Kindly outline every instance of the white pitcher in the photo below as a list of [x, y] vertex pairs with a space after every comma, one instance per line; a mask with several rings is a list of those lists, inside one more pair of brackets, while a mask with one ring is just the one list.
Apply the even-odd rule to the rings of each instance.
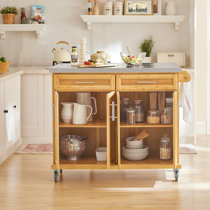
[[[73, 121], [73, 124], [79, 124], [77, 125], [83, 124], [81, 125], [86, 124], [87, 124], [88, 121], [92, 114], [93, 109], [92, 108], [92, 107], [88, 105], [84, 105], [76, 103], [74, 103]], [[87, 106], [90, 110], [90, 114], [88, 116], [87, 111]]]
[[64, 123], [72, 123], [73, 113], [73, 103], [69, 102], [62, 102], [61, 105], [62, 103], [63, 107], [61, 111], [61, 119], [62, 119]]
[[[80, 104], [87, 105], [91, 106], [94, 110], [88, 121], [93, 121], [92, 115], [96, 115], [97, 113], [97, 106], [96, 99], [93, 97], [91, 97], [91, 93], [89, 92], [78, 92], [80, 93], [76, 93], [76, 102]], [[87, 110], [88, 115], [90, 114], [90, 110], [88, 107]], [[94, 104], [94, 107], [92, 107], [92, 105]]]
[[176, 15], [176, 5], [174, 1], [173, 0], [169, 0], [167, 3], [166, 8], [166, 15]]

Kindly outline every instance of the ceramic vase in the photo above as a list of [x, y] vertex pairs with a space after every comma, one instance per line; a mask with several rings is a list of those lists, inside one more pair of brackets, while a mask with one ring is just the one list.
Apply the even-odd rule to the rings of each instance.
[[176, 15], [176, 5], [174, 1], [173, 0], [169, 0], [167, 3], [166, 8], [166, 15]]
[[65, 124], [66, 122], [67, 124], [72, 123], [73, 113], [73, 103], [68, 102], [67, 102], [60, 103], [64, 106], [63, 107], [61, 111], [61, 118]]

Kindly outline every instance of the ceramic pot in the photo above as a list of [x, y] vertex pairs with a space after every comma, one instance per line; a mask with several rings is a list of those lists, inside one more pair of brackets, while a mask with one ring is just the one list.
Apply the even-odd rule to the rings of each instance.
[[[88, 105], [84, 105], [76, 103], [74, 103], [73, 121], [73, 125], [74, 124], [80, 125], [87, 124], [88, 121], [92, 114], [93, 109], [92, 108], [92, 107]], [[88, 116], [87, 111], [87, 106], [90, 110], [90, 114]]]
[[73, 103], [69, 102], [65, 102], [61, 103], [63, 106], [62, 110], [61, 111], [61, 118], [65, 124], [66, 122], [67, 124], [72, 123], [73, 113]]
[[166, 15], [176, 15], [176, 5], [174, 1], [172, 0], [168, 1], [168, 2], [166, 6]]
[[[88, 121], [93, 121], [92, 115], [96, 115], [97, 113], [97, 106], [96, 99], [93, 97], [91, 97], [91, 93], [89, 92], [79, 92], [81, 93], [76, 93], [76, 102], [83, 105], [88, 105], [92, 107], [93, 108], [93, 112]], [[87, 114], [89, 115], [91, 111], [87, 106]]]
[[2, 14], [3, 22], [3, 24], [14, 24], [15, 20], [15, 14]]
[[152, 63], [152, 58], [150, 57], [145, 57], [143, 62], [141, 63]]
[[4, 73], [8, 72], [8, 67], [9, 69], [10, 63], [8, 62], [0, 62], [0, 73]]

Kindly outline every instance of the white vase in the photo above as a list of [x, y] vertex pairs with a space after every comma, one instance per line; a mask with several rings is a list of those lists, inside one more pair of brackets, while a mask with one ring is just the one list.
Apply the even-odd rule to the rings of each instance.
[[145, 57], [143, 62], [141, 63], [152, 63], [152, 61], [151, 57]]
[[173, 0], [169, 0], [167, 3], [166, 8], [166, 15], [176, 15], [176, 5], [174, 1]]
[[73, 113], [73, 103], [66, 102], [62, 102], [64, 103], [60, 103], [64, 106], [63, 107], [61, 111], [61, 119], [62, 119], [64, 123], [72, 123]]

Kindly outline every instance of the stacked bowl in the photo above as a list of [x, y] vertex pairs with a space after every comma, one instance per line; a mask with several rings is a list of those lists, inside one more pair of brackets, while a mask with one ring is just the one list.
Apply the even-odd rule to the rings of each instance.
[[145, 159], [148, 155], [149, 154], [149, 150], [147, 146], [146, 148], [143, 143], [143, 140], [139, 140], [135, 138], [137, 137], [130, 137], [126, 138], [126, 147], [123, 147], [122, 150], [122, 154], [125, 159], [135, 161], [141, 160]]

